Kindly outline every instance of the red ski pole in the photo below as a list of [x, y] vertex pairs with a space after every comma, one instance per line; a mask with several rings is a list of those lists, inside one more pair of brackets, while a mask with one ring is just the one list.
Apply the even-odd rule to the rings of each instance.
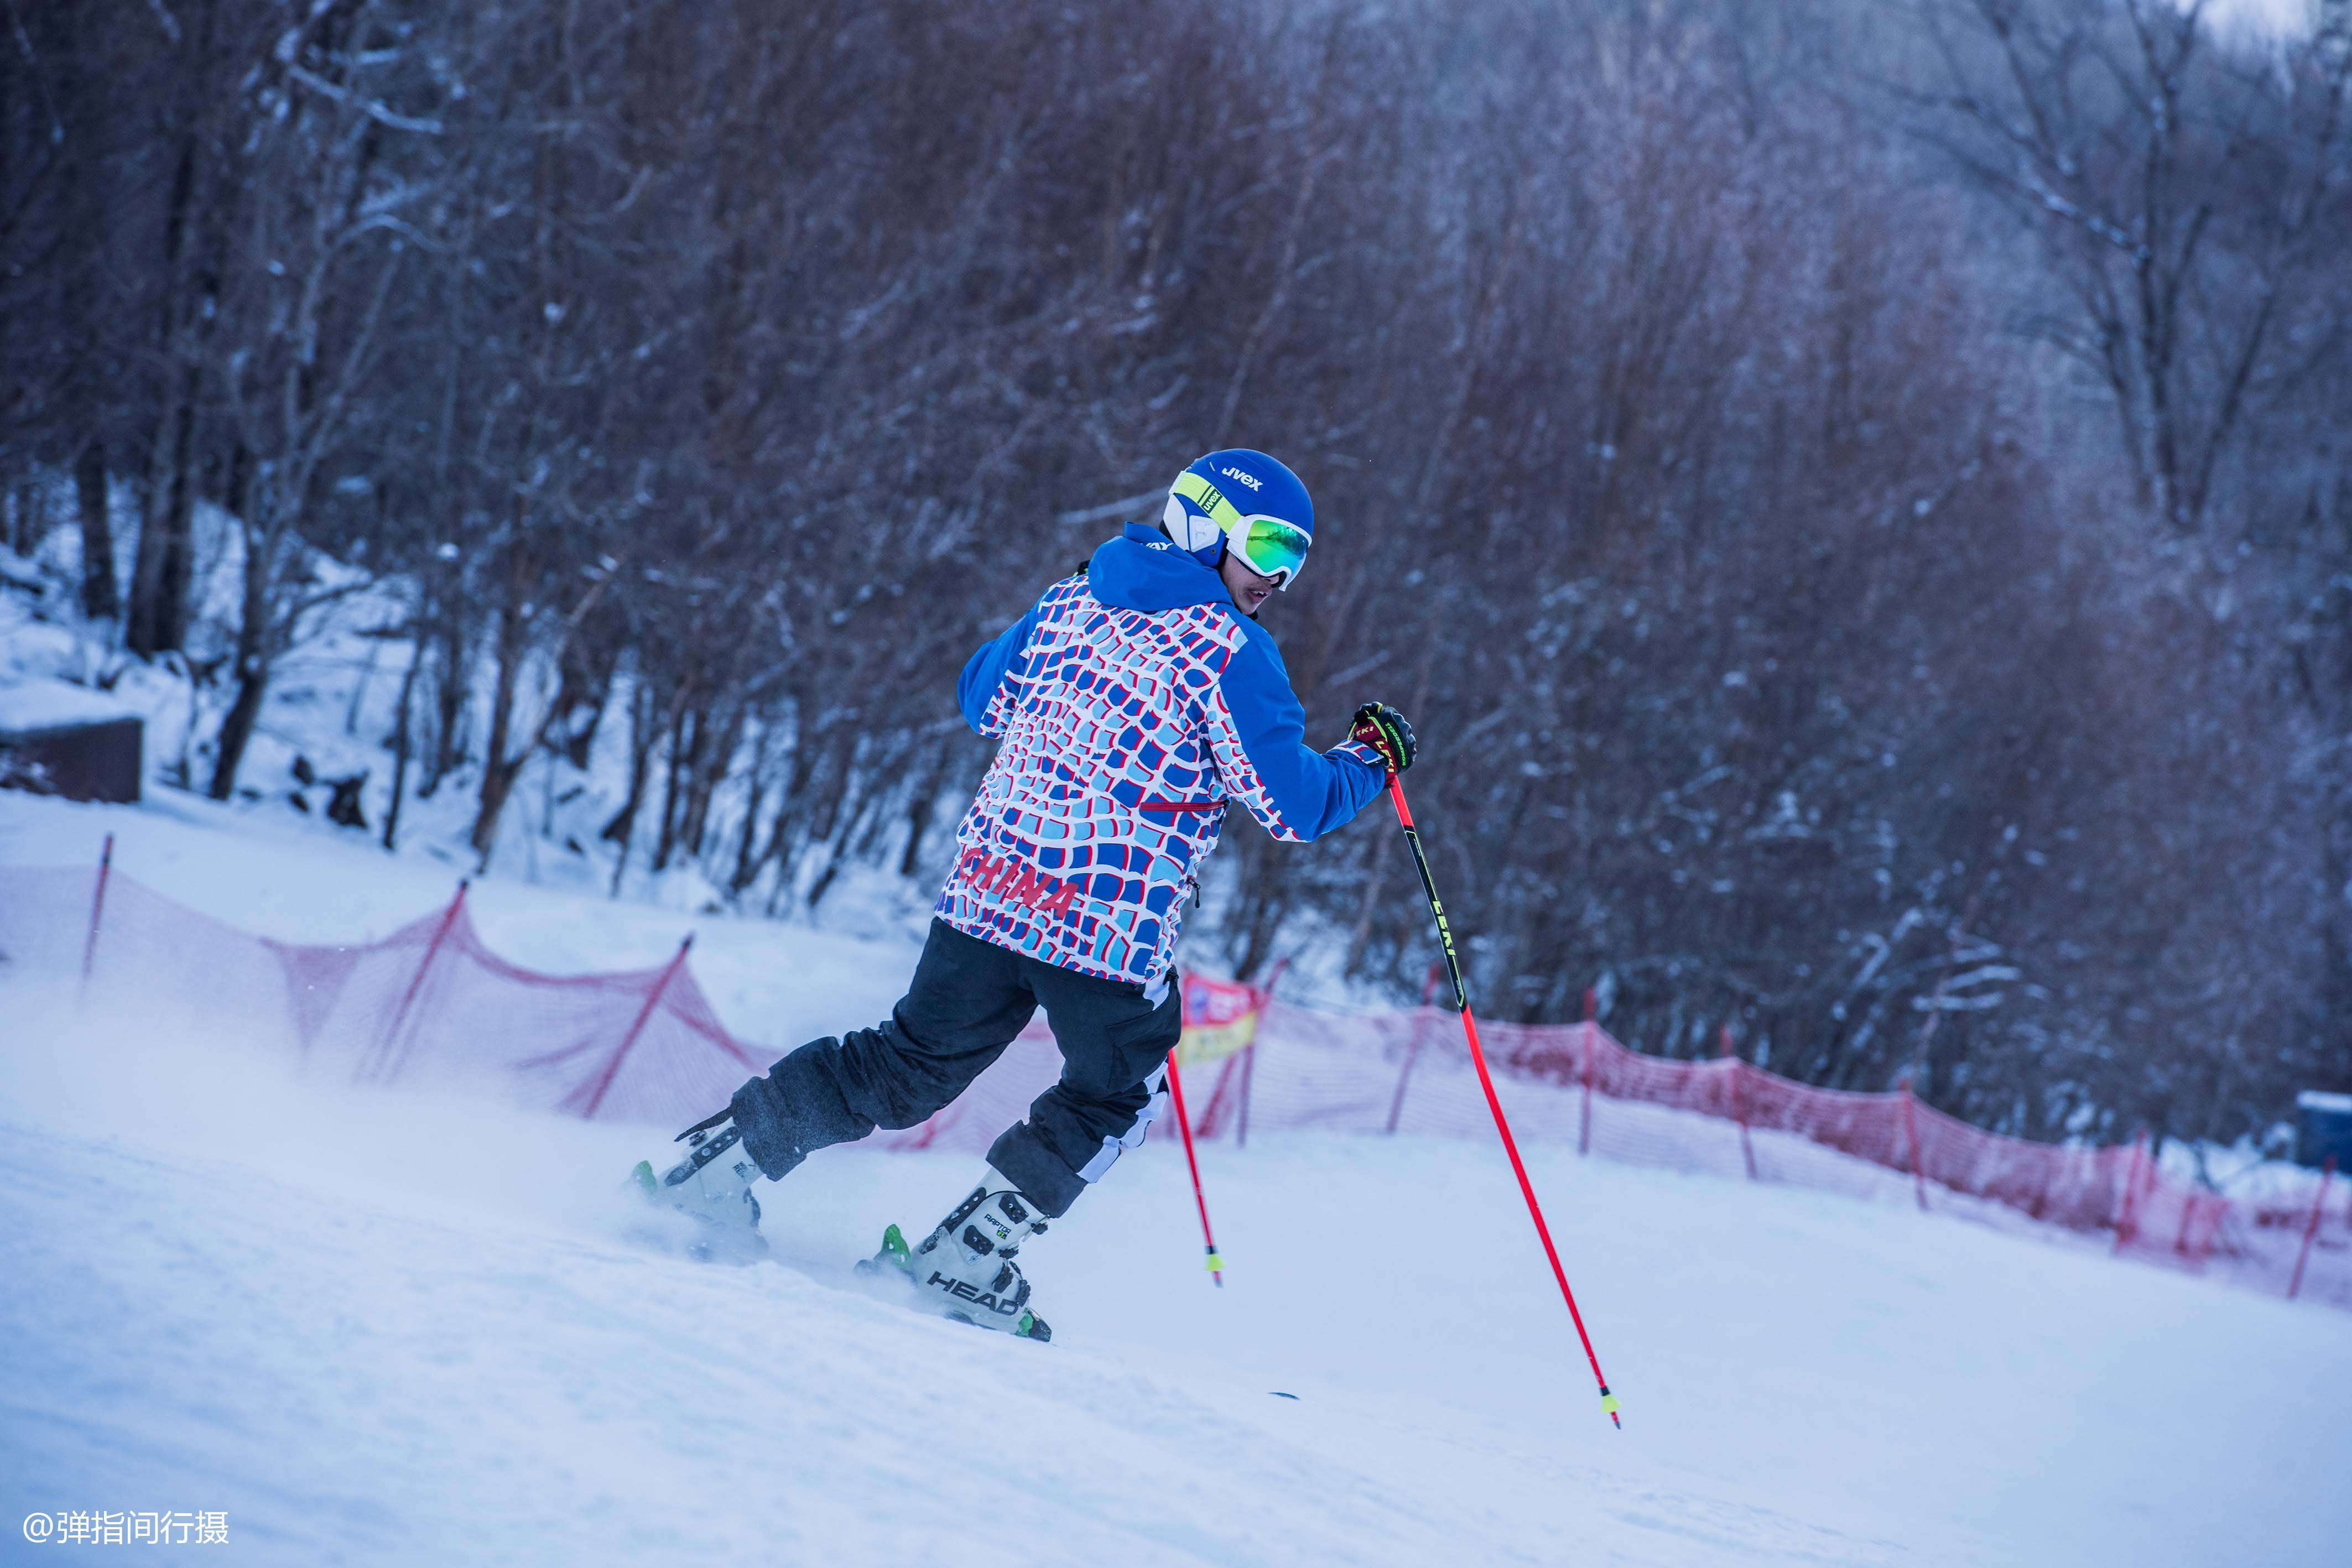
[[1170, 1051], [1166, 1063], [1166, 1071], [1179, 1127], [1181, 1131], [1204, 1237], [1206, 1265], [1217, 1288], [1222, 1289], [1222, 1260], [1214, 1244], [1201, 1183], [1192, 1131], [1185, 1107], [1177, 1060], [1181, 1045]]
[[1620, 1430], [1619, 1402], [1609, 1389], [1495, 1089], [1475, 1027], [1450, 929], [1433, 884], [1431, 870], [1403, 794], [1397, 772], [1390, 771], [1386, 785], [1413, 857], [1433, 913], [1476, 1073], [1525, 1200], [1599, 1387], [1603, 1410]]

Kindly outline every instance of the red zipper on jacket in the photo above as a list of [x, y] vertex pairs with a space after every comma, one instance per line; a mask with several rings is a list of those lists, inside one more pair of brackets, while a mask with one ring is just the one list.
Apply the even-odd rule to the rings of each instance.
[[1177, 801], [1147, 800], [1139, 802], [1137, 809], [1140, 811], [1167, 811], [1171, 812], [1215, 810], [1223, 805], [1223, 801]]

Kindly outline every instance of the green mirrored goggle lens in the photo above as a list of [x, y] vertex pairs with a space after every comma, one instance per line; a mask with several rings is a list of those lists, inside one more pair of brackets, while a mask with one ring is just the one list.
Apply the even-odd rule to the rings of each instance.
[[1247, 519], [1246, 528], [1233, 531], [1232, 545], [1250, 567], [1261, 574], [1278, 579], [1280, 587], [1286, 588], [1297, 577], [1311, 543], [1309, 536], [1291, 524], [1274, 517], [1262, 517]]

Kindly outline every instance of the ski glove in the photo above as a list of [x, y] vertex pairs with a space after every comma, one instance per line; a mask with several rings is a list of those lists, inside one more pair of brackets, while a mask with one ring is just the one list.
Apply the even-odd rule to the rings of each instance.
[[1349, 737], [1370, 746], [1381, 756], [1391, 771], [1401, 773], [1410, 768], [1417, 751], [1412, 730], [1402, 713], [1384, 703], [1369, 703], [1360, 707], [1354, 716]]

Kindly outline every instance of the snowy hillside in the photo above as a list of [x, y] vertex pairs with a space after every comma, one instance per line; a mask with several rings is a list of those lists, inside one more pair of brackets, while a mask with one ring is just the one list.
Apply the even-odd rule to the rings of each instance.
[[[0, 1324], [15, 1372], [0, 1402], [0, 1562], [111, 1561], [108, 1548], [28, 1542], [27, 1514], [223, 1512], [230, 1563], [866, 1563], [993, 1560], [1045, 1564], [2306, 1564], [2337, 1560], [2352, 1526], [2343, 1474], [2352, 1396], [2352, 1319], [1973, 1225], [1798, 1190], [1634, 1170], [1540, 1147], [1529, 1161], [1627, 1423], [1609, 1428], [1496, 1146], [1440, 1140], [1291, 1137], [1202, 1151], [1228, 1288], [1204, 1278], [1181, 1157], [1155, 1140], [1029, 1251], [1052, 1346], [1009, 1342], [864, 1295], [845, 1270], [888, 1221], [928, 1225], [972, 1172], [969, 1157], [828, 1151], [772, 1193], [779, 1260], [740, 1270], [692, 1265], [633, 1239], [619, 1175], [670, 1130], [612, 1127], [310, 1081], [214, 1030], [157, 1027], [125, 1003], [78, 1015], [54, 987], [12, 980], [0, 1022]], [[192, 805], [116, 812], [0, 795], [0, 860], [80, 862], [110, 828], [140, 877], [239, 925], [318, 941], [375, 935], [446, 894], [428, 870]], [[906, 972], [912, 944], [704, 919], [697, 949], [731, 1026], [775, 1040], [871, 1019]], [[655, 961], [677, 940], [678, 915], [493, 882], [480, 891], [484, 925], [521, 957], [572, 970]]]

